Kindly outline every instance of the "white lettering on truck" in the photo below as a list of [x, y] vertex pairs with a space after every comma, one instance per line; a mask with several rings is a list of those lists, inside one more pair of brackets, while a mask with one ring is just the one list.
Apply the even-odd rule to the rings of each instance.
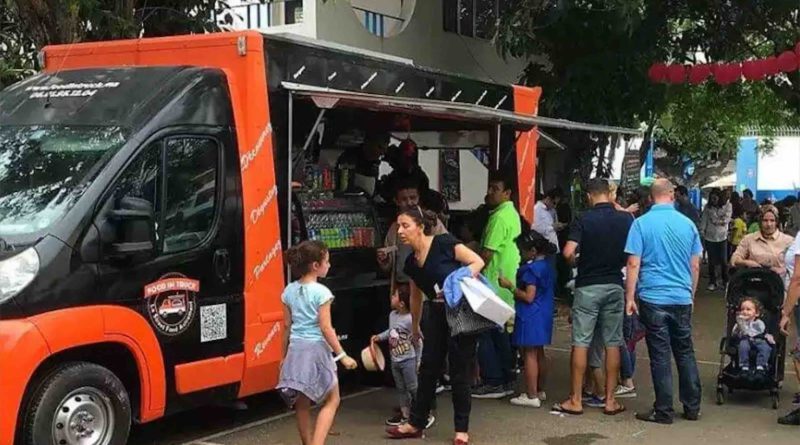
[[280, 250], [281, 246], [280, 239], [267, 254], [263, 260], [260, 264], [256, 265], [253, 271], [256, 281], [271, 262], [277, 255]]
[[257, 207], [251, 211], [250, 216], [251, 222], [255, 225], [257, 222], [263, 215], [270, 204], [274, 199], [277, 195], [277, 186], [273, 186], [268, 192], [261, 204]]
[[265, 142], [267, 137], [272, 134], [273, 129], [270, 121], [265, 127], [258, 139], [253, 149], [249, 151], [242, 155], [240, 159], [241, 169], [242, 172], [245, 172], [252, 162], [253, 162], [260, 152]]

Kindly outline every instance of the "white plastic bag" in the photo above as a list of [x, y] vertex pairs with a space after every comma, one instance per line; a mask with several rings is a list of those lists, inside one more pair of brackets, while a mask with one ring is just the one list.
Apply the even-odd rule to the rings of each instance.
[[469, 277], [463, 279], [460, 284], [464, 295], [474, 312], [490, 320], [499, 326], [504, 326], [507, 321], [515, 315], [515, 310], [504, 301], [491, 289], [478, 279]]

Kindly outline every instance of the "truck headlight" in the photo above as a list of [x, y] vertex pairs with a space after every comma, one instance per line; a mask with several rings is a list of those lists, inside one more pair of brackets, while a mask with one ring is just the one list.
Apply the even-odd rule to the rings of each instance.
[[7, 259], [0, 261], [0, 302], [4, 301], [15, 296], [33, 281], [39, 270], [40, 265], [39, 256], [35, 249], [31, 247], [16, 255]]

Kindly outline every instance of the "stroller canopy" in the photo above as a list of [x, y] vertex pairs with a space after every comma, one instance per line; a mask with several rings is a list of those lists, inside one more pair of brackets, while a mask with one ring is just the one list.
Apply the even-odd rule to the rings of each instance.
[[783, 304], [784, 296], [784, 282], [782, 277], [768, 268], [748, 269], [743, 268], [736, 270], [729, 282], [726, 298], [727, 304], [731, 307], [738, 307], [740, 300], [744, 297], [750, 297], [758, 299], [764, 308], [770, 312], [779, 310]]

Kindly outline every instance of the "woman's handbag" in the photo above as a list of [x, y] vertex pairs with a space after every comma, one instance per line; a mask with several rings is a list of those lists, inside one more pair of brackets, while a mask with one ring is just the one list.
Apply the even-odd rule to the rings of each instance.
[[465, 335], [475, 335], [491, 329], [497, 329], [498, 327], [494, 322], [474, 312], [466, 298], [462, 298], [454, 308], [446, 304], [446, 317], [451, 336]]

